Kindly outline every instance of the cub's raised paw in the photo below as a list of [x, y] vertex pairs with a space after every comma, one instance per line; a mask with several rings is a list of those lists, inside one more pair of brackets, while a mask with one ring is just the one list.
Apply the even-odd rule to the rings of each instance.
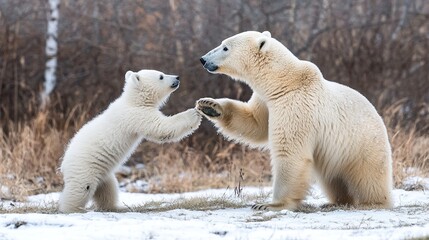
[[201, 122], [202, 117], [200, 113], [195, 109], [188, 109], [190, 110], [192, 114], [190, 116], [190, 120], [187, 122], [191, 123], [191, 129], [195, 130], [196, 129], [198, 128]]
[[209, 117], [217, 117], [221, 116], [222, 112], [222, 108], [221, 107], [216, 101], [216, 100], [209, 98], [201, 98], [203, 99], [199, 99], [196, 104], [196, 109], [201, 113]]

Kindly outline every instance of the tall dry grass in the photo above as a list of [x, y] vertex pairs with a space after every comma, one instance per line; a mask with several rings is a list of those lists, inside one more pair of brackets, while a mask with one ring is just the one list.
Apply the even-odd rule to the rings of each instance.
[[[412, 122], [409, 121], [403, 113], [405, 101], [399, 100], [383, 111], [384, 120], [387, 126], [389, 126], [388, 131], [392, 147], [393, 159], [393, 170], [394, 182], [396, 187], [403, 187], [403, 180], [409, 176], [429, 176], [429, 136], [425, 133], [429, 126], [422, 118], [426, 118], [424, 114], [417, 114], [423, 117], [418, 117]], [[421, 109], [429, 109], [426, 105], [421, 107]]]
[[[382, 0], [283, 1], [279, 0], [244, 1], [238, 0], [205, 1], [197, 0], [182, 1], [112, 0], [76, 1], [62, 0], [60, 8], [57, 82], [49, 108], [41, 113], [36, 100], [43, 86], [46, 57], [45, 53], [48, 4], [43, 0], [0, 1], [0, 184], [10, 188], [10, 195], [0, 191], [1, 199], [61, 189], [61, 176], [55, 172], [68, 140], [78, 128], [120, 94], [125, 71], [151, 68], [182, 75], [181, 89], [173, 95], [165, 109], [167, 113], [178, 112], [191, 107], [199, 97], [226, 97], [244, 100], [251, 96], [250, 88], [221, 76], [209, 75], [201, 66], [198, 60], [202, 54], [216, 46], [225, 38], [246, 30], [269, 31], [301, 59], [310, 60], [318, 66], [326, 78], [350, 86], [365, 95], [381, 112], [388, 126], [393, 149], [395, 185], [400, 187], [402, 180], [416, 168], [423, 174], [427, 174], [429, 119], [429, 57], [427, 53], [429, 49], [429, 2], [424, 0], [387, 2]], [[224, 141], [206, 121], [193, 136], [177, 144], [159, 145], [144, 142], [129, 162], [130, 166], [140, 163], [146, 164], [144, 168], [132, 168], [131, 174], [117, 175], [135, 181], [142, 178], [147, 180], [151, 192], [177, 192], [209, 187], [238, 187], [243, 184], [268, 184], [271, 175], [268, 154]]]
[[[0, 186], [6, 186], [8, 190], [4, 187], [0, 191], [0, 198], [19, 198], [22, 196], [44, 192], [56, 191], [60, 189], [62, 185], [62, 180], [57, 170], [59, 166], [59, 162], [68, 141], [75, 131], [83, 125], [88, 120], [88, 112], [79, 105], [70, 110], [64, 115], [50, 110], [44, 111], [39, 111], [34, 118], [29, 121], [21, 122], [17, 122], [10, 121], [0, 129]], [[35, 105], [35, 101], [31, 103]]]
[[[403, 180], [410, 176], [414, 176], [429, 177], [429, 137], [419, 135], [416, 128], [406, 131], [400, 128], [390, 129], [390, 140], [392, 145], [393, 159], [393, 173], [395, 186], [400, 188], [405, 187], [404, 184]], [[417, 186], [411, 186], [412, 189], [413, 187], [420, 188]], [[410, 186], [405, 186], [409, 189]]]
[[[8, 186], [12, 196], [18, 196], [55, 190], [61, 184], [60, 177], [56, 174], [56, 170], [63, 146], [69, 135], [62, 132], [54, 128], [46, 129], [43, 122], [45, 122], [47, 117], [46, 113], [41, 113], [37, 115], [36, 119], [27, 124], [18, 124], [11, 126], [8, 135], [0, 128], [0, 157], [2, 160], [0, 167], [0, 173], [1, 183]], [[8, 193], [3, 192], [3, 197], [10, 197]]]
[[[132, 170], [130, 174], [117, 174], [118, 179], [133, 182], [144, 179], [148, 184], [148, 192], [154, 193], [165, 192], [180, 192], [219, 187], [239, 188], [248, 185], [269, 185], [271, 178], [269, 156], [267, 152], [251, 149], [225, 140], [220, 136], [206, 138], [207, 134], [197, 130], [195, 134], [179, 143], [161, 145], [149, 142], [143, 142], [128, 163]], [[4, 199], [20, 199], [28, 195], [62, 190], [62, 180], [61, 175], [58, 171], [60, 160], [68, 141], [79, 128], [94, 115], [89, 113], [88, 109], [77, 106], [64, 115], [57, 114], [51, 110], [39, 112], [34, 119], [25, 123], [17, 123], [9, 122], [7, 133], [0, 129], [0, 182], [3, 187], [0, 197]], [[429, 137], [420, 135], [418, 128], [405, 128], [400, 124], [389, 128], [390, 141], [392, 145], [393, 157], [394, 181], [396, 187], [402, 187], [403, 180], [411, 175], [429, 176]], [[390, 124], [397, 113], [392, 109], [388, 109], [383, 113], [385, 121]], [[144, 168], [133, 168], [137, 163], [144, 163]], [[138, 189], [127, 189], [131, 191], [141, 191]], [[6, 186], [10, 191], [5, 191]]]
[[[163, 146], [155, 146], [155, 144], [146, 142], [140, 148], [135, 156], [146, 160], [146, 167], [140, 174], [134, 177], [147, 179], [150, 192], [177, 192], [190, 191], [211, 188], [227, 187], [232, 189], [237, 188], [244, 182], [249, 185], [264, 185], [268, 183], [270, 179], [270, 165], [268, 153], [255, 150], [250, 150], [243, 146], [240, 146], [234, 143], [227, 142], [220, 137], [203, 140], [201, 136], [194, 136], [178, 144], [170, 144]], [[189, 142], [195, 142], [195, 140], [204, 144], [196, 144], [189, 148]], [[244, 172], [244, 176], [239, 173]], [[151, 149], [150, 153], [147, 152]]]
[[[161, 145], [149, 142], [143, 142], [128, 162], [132, 170], [129, 174], [118, 173], [117, 176], [120, 181], [125, 179], [129, 182], [134, 182], [142, 179], [148, 182], [148, 191], [153, 193], [168, 192], [181, 192], [209, 188], [229, 187], [234, 188], [244, 181], [248, 184], [257, 185], [268, 182], [270, 178], [270, 172], [269, 159], [267, 153], [254, 150], [223, 140], [221, 136], [206, 138], [204, 133], [200, 132], [178, 143]], [[95, 114], [89, 114], [89, 110], [79, 106], [74, 108], [66, 114], [59, 114], [51, 109], [39, 112], [33, 119], [24, 123], [8, 122], [8, 133], [0, 128], [0, 189], [0, 199], [20, 199], [28, 195], [62, 190], [62, 177], [59, 168], [62, 156], [69, 140], [78, 129]], [[146, 166], [142, 169], [132, 167], [141, 162]], [[142, 191], [139, 189], [132, 189], [128, 191]], [[240, 172], [244, 172], [244, 177]]]

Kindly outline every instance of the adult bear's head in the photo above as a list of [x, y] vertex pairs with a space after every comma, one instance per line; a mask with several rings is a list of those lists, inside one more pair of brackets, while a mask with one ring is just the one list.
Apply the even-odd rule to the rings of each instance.
[[251, 69], [258, 69], [272, 60], [272, 55], [269, 50], [272, 44], [272, 40], [270, 32], [266, 31], [262, 33], [254, 31], [247, 31], [236, 35], [226, 39], [217, 47], [200, 58], [200, 60], [206, 70], [212, 73], [220, 73], [225, 74], [237, 79], [241, 79], [247, 77], [242, 74], [254, 71]]
[[314, 78], [309, 75], [315, 75], [320, 76], [320, 72], [315, 65], [305, 61], [301, 61], [280, 42], [271, 37], [270, 32], [266, 31], [261, 33], [254, 31], [247, 31], [235, 35], [222, 41], [221, 45], [212, 50], [200, 58], [201, 63], [209, 72], [219, 74], [226, 74], [234, 79], [242, 81], [248, 84], [253, 90], [262, 96], [269, 95], [281, 91], [285, 92], [305, 85], [309, 80]]

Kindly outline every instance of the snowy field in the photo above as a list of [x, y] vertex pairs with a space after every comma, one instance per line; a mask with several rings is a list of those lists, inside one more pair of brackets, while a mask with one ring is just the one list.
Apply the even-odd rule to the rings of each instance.
[[[275, 212], [265, 212], [251, 211], [250, 206], [257, 201], [270, 200], [270, 188], [261, 188], [245, 187], [241, 193], [241, 197], [237, 197], [233, 190], [221, 189], [179, 194], [153, 194], [121, 193], [120, 198], [131, 210], [135, 206], [149, 202], [148, 211], [113, 213], [90, 212], [83, 214], [49, 214], [33, 213], [19, 214], [13, 213], [0, 215], [0, 239], [189, 239], [346, 239], [410, 239], [424, 237], [429, 237], [429, 193], [427, 192], [429, 183], [426, 178], [425, 190], [415, 191], [394, 190], [394, 208], [390, 210], [362, 210], [324, 209], [320, 207], [328, 201], [318, 188], [314, 187], [305, 203], [309, 205], [306, 209], [300, 212], [285, 211]], [[3, 202], [2, 209], [14, 210], [24, 206], [55, 207], [59, 193], [32, 196], [27, 203], [17, 203]], [[208, 201], [212, 200], [228, 202], [232, 207], [219, 208], [219, 206], [207, 207], [182, 205], [188, 201]], [[176, 203], [176, 208], [164, 208], [170, 203]]]

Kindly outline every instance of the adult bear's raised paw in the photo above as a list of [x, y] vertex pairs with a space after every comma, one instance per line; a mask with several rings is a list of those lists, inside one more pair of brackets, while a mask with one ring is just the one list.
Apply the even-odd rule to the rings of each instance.
[[208, 117], [218, 117], [222, 115], [222, 109], [219, 103], [217, 103], [215, 99], [209, 98], [201, 98], [203, 99], [199, 99], [196, 103], [196, 108], [199, 112]]

